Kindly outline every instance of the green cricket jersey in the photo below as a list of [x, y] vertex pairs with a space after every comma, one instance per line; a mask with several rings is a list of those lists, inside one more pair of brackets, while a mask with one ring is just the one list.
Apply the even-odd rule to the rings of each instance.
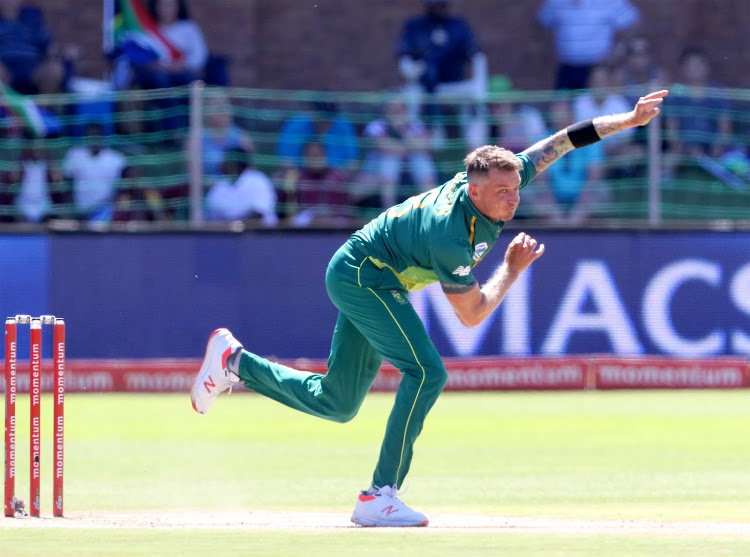
[[[445, 293], [462, 293], [470, 290], [476, 282], [472, 270], [486, 255], [495, 243], [504, 225], [502, 221], [491, 221], [478, 210], [469, 198], [466, 172], [459, 172], [453, 179], [438, 187], [422, 194], [412, 197], [384, 212], [353, 235], [349, 241], [378, 267], [390, 269], [406, 290], [418, 290], [439, 280]], [[536, 176], [534, 166], [526, 155], [518, 154], [523, 166], [520, 173], [522, 188]]]

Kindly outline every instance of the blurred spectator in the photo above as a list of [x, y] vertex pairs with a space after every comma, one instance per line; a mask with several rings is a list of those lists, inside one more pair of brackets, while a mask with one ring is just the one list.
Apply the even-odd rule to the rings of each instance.
[[80, 45], [72, 43], [66, 44], [52, 43], [48, 50], [47, 57], [34, 74], [34, 79], [36, 86], [36, 92], [40, 94], [51, 95], [73, 91], [73, 82], [77, 80], [75, 76], [75, 65], [81, 57], [82, 50]]
[[379, 193], [379, 206], [383, 208], [392, 206], [400, 200], [436, 186], [437, 178], [434, 161], [430, 152], [431, 138], [429, 131], [422, 122], [409, 117], [407, 106], [401, 98], [392, 98], [387, 102], [383, 118], [372, 121], [365, 128], [364, 135], [372, 146], [366, 156], [361, 178], [363, 184], [373, 184], [373, 190]]
[[[515, 153], [520, 152], [547, 136], [547, 128], [541, 111], [531, 104], [520, 102], [495, 99], [490, 103], [489, 110], [490, 116], [489, 120], [490, 126], [489, 134], [491, 143], [499, 145]], [[489, 89], [490, 94], [495, 96], [513, 92], [512, 83], [506, 76], [497, 75], [490, 78]]]
[[116, 134], [109, 141], [110, 147], [124, 154], [131, 163], [123, 169], [115, 200], [113, 222], [146, 221], [150, 222], [159, 221], [174, 220], [176, 216], [172, 201], [186, 198], [189, 194], [189, 187], [184, 184], [166, 184], [162, 181], [167, 174], [173, 176], [179, 171], [170, 168], [169, 163], [160, 160], [159, 164], [149, 166], [150, 171], [147, 177], [144, 166], [135, 163], [142, 157], [160, 151], [151, 142], [147, 143], [143, 140], [148, 136], [144, 119], [142, 101], [131, 97], [122, 97], [117, 104], [118, 120], [115, 128]]
[[638, 9], [627, 0], [545, 0], [536, 14], [540, 23], [554, 32], [558, 61], [558, 66], [555, 87], [559, 89], [581, 89], [588, 87], [589, 75], [592, 67], [605, 61], [613, 50], [617, 33], [626, 30], [638, 22], [640, 15]]
[[142, 100], [130, 96], [120, 98], [116, 105], [116, 111], [119, 117], [114, 125], [115, 134], [111, 139], [109, 145], [129, 157], [145, 155], [149, 152], [143, 140], [148, 137], [145, 118], [147, 117], [144, 111], [144, 104]]
[[64, 91], [73, 71], [73, 64], [79, 53], [78, 47], [71, 45], [67, 46], [53, 45], [50, 33], [46, 26], [43, 13], [38, 7], [22, 5], [20, 0], [0, 0], [0, 60], [10, 75], [9, 85], [16, 91], [22, 94], [53, 93]]
[[230, 150], [240, 148], [250, 153], [254, 152], [254, 144], [249, 134], [234, 122], [231, 102], [219, 90], [215, 90], [212, 95], [205, 98], [203, 110], [204, 114], [204, 125], [201, 139], [202, 159], [204, 178], [210, 183], [220, 175], [226, 152]]
[[[115, 89], [125, 89], [132, 86], [144, 89], [156, 89], [185, 86], [201, 78], [208, 58], [208, 52], [203, 34], [199, 26], [189, 16], [186, 0], [148, 0], [146, 14], [141, 10], [134, 10], [135, 26], [120, 31], [119, 41], [107, 55], [114, 61], [112, 82]], [[183, 94], [168, 94], [153, 100], [154, 104], [163, 112], [161, 125], [164, 129], [172, 131], [186, 126], [188, 122], [187, 111], [187, 97]], [[142, 30], [156, 25], [159, 35], [149, 35]], [[169, 142], [174, 147], [179, 142], [173, 137]], [[132, 4], [142, 0], [122, 0]]]
[[[552, 196], [552, 203], [548, 205], [548, 215], [553, 223], [575, 225], [581, 224], [589, 218], [602, 213], [602, 204], [611, 201], [611, 193], [602, 180], [604, 156], [601, 142], [570, 151], [547, 169], [549, 186]], [[551, 129], [562, 129], [575, 121], [571, 104], [566, 100], [558, 100], [551, 105], [549, 115]]]
[[16, 219], [14, 205], [14, 183], [6, 179], [9, 171], [0, 172], [0, 223], [6, 223], [15, 222]]
[[110, 222], [112, 215], [113, 203], [119, 182], [126, 164], [126, 160], [123, 154], [104, 145], [103, 129], [100, 123], [86, 125], [85, 138], [85, 145], [73, 147], [66, 154], [62, 164], [64, 176], [72, 179], [74, 205], [77, 218], [89, 222]]
[[21, 221], [27, 222], [38, 223], [47, 219], [52, 211], [53, 201], [60, 204], [64, 198], [62, 192], [63, 178], [60, 170], [53, 165], [50, 154], [46, 151], [42, 140], [28, 132], [25, 134], [26, 146], [22, 151], [20, 159], [21, 169], [15, 172], [14, 181], [20, 184], [20, 190], [15, 200]]
[[405, 22], [396, 49], [401, 73], [408, 82], [418, 81], [427, 93], [435, 93], [438, 85], [446, 83], [457, 83], [465, 80], [465, 67], [476, 55], [481, 54], [473, 33], [466, 21], [461, 18], [450, 16], [450, 0], [423, 0], [425, 14], [411, 18]]
[[[404, 24], [396, 48], [400, 72], [406, 83], [403, 90], [413, 119], [418, 117], [424, 93], [437, 95], [440, 99], [472, 99], [483, 102], [487, 92], [487, 58], [480, 50], [471, 28], [463, 18], [455, 17], [450, 14], [450, 0], [423, 0], [424, 14], [408, 19]], [[428, 101], [424, 108], [424, 116], [430, 126], [437, 126], [440, 133], [446, 133], [440, 124], [447, 107]], [[467, 136], [467, 128], [474, 119], [472, 113], [476, 108], [464, 102], [458, 106], [460, 119], [464, 127], [463, 134]], [[471, 79], [466, 78], [466, 67], [471, 64]], [[483, 119], [487, 115], [479, 106], [479, 117]]]
[[186, 85], [200, 78], [207, 60], [208, 52], [204, 36], [200, 28], [195, 21], [191, 19], [187, 7], [186, 0], [148, 0], [147, 9], [162, 35], [176, 51], [176, 56], [159, 58], [137, 63], [132, 62], [133, 80], [138, 87], [152, 89]]
[[0, 222], [24, 222], [37, 223], [45, 221], [53, 215], [53, 206], [57, 204], [56, 212], [61, 212], [64, 208], [65, 199], [62, 176], [60, 172], [51, 161], [52, 157], [46, 150], [42, 139], [38, 138], [29, 130], [22, 130], [19, 126], [3, 129], [3, 151], [9, 153], [17, 147], [21, 147], [12, 158], [12, 162], [9, 168], [0, 172]]
[[616, 71], [618, 75], [613, 80], [625, 88], [625, 94], [629, 106], [633, 106], [642, 94], [655, 90], [666, 84], [667, 78], [664, 70], [655, 59], [648, 39], [642, 35], [636, 35], [629, 38], [626, 43], [621, 63]]
[[[615, 88], [612, 79], [612, 74], [608, 66], [601, 64], [594, 67], [591, 72], [589, 88], [583, 91], [575, 97], [573, 105], [574, 115], [574, 121], [581, 121], [594, 118], [601, 115], [619, 114], [630, 112], [634, 104], [629, 103], [625, 97]], [[606, 155], [617, 155], [631, 140], [636, 128], [632, 128], [605, 138], [601, 144]]]
[[[613, 80], [621, 86], [628, 107], [635, 106], [640, 96], [665, 87], [667, 83], [667, 73], [656, 60], [649, 41], [644, 35], [639, 34], [629, 38], [624, 46], [620, 64], [614, 71]], [[646, 127], [628, 129], [631, 134], [630, 140], [626, 142], [620, 142], [618, 149], [619, 154], [627, 157], [626, 163], [610, 167], [607, 172], [607, 178], [613, 181], [639, 179], [646, 178], [648, 170], [647, 160], [648, 140], [648, 131]], [[618, 134], [606, 139], [618, 139]]]
[[688, 48], [681, 54], [679, 69], [679, 83], [671, 88], [669, 104], [669, 116], [666, 121], [671, 151], [676, 154], [697, 156], [706, 155], [716, 158], [720, 157], [731, 145], [732, 124], [730, 118], [730, 106], [728, 100], [715, 90], [722, 86], [711, 79], [709, 58], [705, 52], [696, 48]]
[[279, 198], [279, 212], [282, 217], [289, 219], [294, 226], [307, 226], [316, 221], [323, 221], [334, 224], [345, 224], [348, 220], [351, 208], [348, 190], [348, 182], [345, 174], [328, 166], [324, 146], [317, 142], [310, 142], [304, 147], [302, 168], [289, 167], [281, 170], [274, 176]]
[[0, 0], [0, 59], [10, 75], [10, 86], [17, 91], [27, 95], [37, 92], [33, 77], [35, 71], [46, 57], [51, 38], [49, 31], [46, 27], [42, 11], [38, 7], [22, 6], [20, 0]]
[[170, 220], [171, 216], [166, 209], [161, 195], [157, 189], [150, 187], [143, 187], [142, 183], [143, 173], [142, 168], [136, 165], [131, 165], [123, 168], [120, 184], [117, 191], [112, 219], [113, 222], [128, 222], [139, 221], [144, 222], [165, 221]]
[[750, 179], [750, 159], [745, 146], [735, 146], [730, 150], [723, 154], [719, 160], [720, 163], [723, 168], [735, 176], [723, 175], [720, 179], [732, 187], [737, 190], [745, 190]]
[[229, 150], [222, 166], [223, 177], [212, 186], [206, 197], [206, 209], [208, 220], [218, 221], [255, 220], [259, 219], [265, 227], [277, 225], [278, 219], [275, 209], [277, 199], [273, 184], [268, 176], [252, 167], [251, 154], [239, 148]]
[[285, 122], [281, 130], [277, 147], [277, 154], [281, 158], [283, 166], [293, 166], [300, 168], [303, 163], [303, 149], [306, 144], [312, 141], [320, 142], [325, 146], [327, 162], [330, 167], [350, 174], [357, 170], [359, 156], [357, 135], [353, 124], [347, 117], [339, 112], [335, 103], [315, 102], [311, 109], [295, 115]]
[[[499, 145], [515, 153], [520, 153], [540, 140], [548, 136], [548, 129], [541, 110], [532, 104], [520, 101], [502, 99], [502, 93], [514, 94], [511, 82], [506, 76], [494, 76], [490, 79], [489, 92], [495, 97], [489, 101], [488, 136], [488, 143]], [[522, 193], [523, 200], [516, 214], [516, 219], [530, 218], [540, 218], [549, 213], [552, 202], [548, 184], [548, 172], [543, 172], [536, 178], [534, 187], [525, 188]]]
[[[0, 108], [0, 151], [0, 161], [17, 161], [20, 157], [23, 130], [22, 123], [9, 112], [7, 107], [4, 103]], [[16, 222], [16, 211], [14, 203], [17, 192], [17, 176], [14, 172], [13, 165], [7, 165], [4, 169], [0, 168], [0, 222]], [[0, 64], [0, 75], [5, 71]]]

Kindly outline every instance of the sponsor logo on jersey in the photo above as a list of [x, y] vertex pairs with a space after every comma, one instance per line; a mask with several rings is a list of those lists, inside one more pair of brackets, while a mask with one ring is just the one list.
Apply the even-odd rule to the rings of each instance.
[[469, 266], [460, 266], [454, 270], [452, 274], [454, 275], [461, 276], [461, 277], [468, 276], [471, 272], [471, 267]]

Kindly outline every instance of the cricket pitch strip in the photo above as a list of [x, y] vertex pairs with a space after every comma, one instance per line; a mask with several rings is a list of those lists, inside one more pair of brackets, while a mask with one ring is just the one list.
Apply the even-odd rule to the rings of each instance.
[[[132, 512], [71, 512], [62, 519], [54, 519], [50, 517], [0, 520], [0, 528], [38, 528], [167, 529], [228, 530], [331, 530], [360, 528], [350, 523], [348, 514], [342, 513], [289, 510], [179, 510]], [[750, 539], [750, 522], [698, 521], [665, 521], [642, 519], [629, 520], [518, 516], [494, 516], [490, 515], [431, 513], [429, 526], [425, 528], [410, 528], [409, 531], [473, 532], [484, 531], [513, 534], [555, 534], [582, 535], [605, 534], [622, 536], [635, 535], [676, 536], [725, 536]], [[387, 531], [394, 528], [382, 528]]]

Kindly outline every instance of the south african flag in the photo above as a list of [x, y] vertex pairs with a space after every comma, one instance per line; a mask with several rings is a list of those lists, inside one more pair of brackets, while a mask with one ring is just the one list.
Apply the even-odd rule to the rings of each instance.
[[5, 84], [0, 81], [0, 105], [11, 114], [19, 119], [24, 123], [25, 127], [31, 130], [36, 137], [44, 137], [47, 132], [47, 124], [39, 107], [29, 96], [23, 95], [15, 91]]
[[181, 53], [160, 31], [157, 23], [140, 0], [106, 0], [104, 16], [105, 40], [105, 51], [109, 52], [116, 49], [130, 60], [135, 65], [147, 64], [158, 60], [169, 62], [181, 59]]

